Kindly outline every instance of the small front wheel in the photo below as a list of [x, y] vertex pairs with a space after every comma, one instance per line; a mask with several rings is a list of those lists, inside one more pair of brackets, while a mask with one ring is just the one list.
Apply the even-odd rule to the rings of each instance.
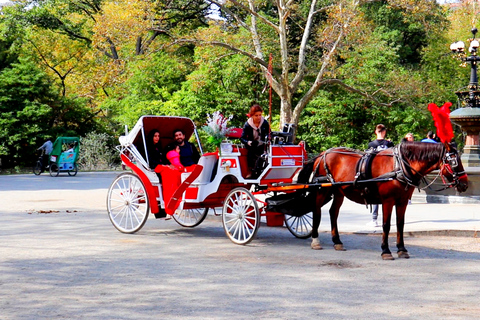
[[149, 213], [149, 200], [147, 196], [146, 189], [139, 177], [131, 173], [122, 173], [113, 182], [110, 187], [107, 194], [107, 209], [109, 218], [116, 229], [123, 233], [134, 233], [141, 229], [147, 221]]
[[302, 239], [306, 239], [311, 237], [313, 228], [312, 229], [313, 219], [313, 214], [314, 213], [310, 212], [306, 214], [299, 217], [285, 214], [285, 224], [288, 230], [296, 237]]
[[41, 161], [39, 161], [41, 160], [37, 161], [33, 169], [34, 174], [36, 175], [40, 175], [43, 171], [43, 165]]
[[225, 232], [232, 242], [242, 245], [248, 244], [255, 236], [258, 230], [260, 223], [260, 213], [257, 202], [253, 195], [246, 189], [241, 187], [240, 187], [232, 190], [226, 197], [223, 208], [222, 221]]
[[78, 170], [77, 165], [75, 164], [73, 164], [73, 168], [70, 170], [68, 170], [69, 177], [70, 176], [75, 176], [77, 174]]
[[176, 210], [172, 217], [178, 224], [184, 227], [190, 227], [192, 228], [197, 226], [204, 221], [206, 217], [208, 212], [208, 208], [200, 208], [198, 209], [188, 209]]
[[54, 177], [58, 176], [60, 171], [58, 165], [54, 163], [51, 163], [50, 166], [49, 171], [51, 176]]

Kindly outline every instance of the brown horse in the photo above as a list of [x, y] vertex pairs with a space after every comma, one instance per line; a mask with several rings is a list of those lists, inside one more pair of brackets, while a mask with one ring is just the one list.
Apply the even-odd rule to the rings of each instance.
[[460, 192], [466, 191], [468, 184], [467, 176], [457, 152], [451, 144], [408, 142], [372, 155], [360, 151], [342, 147], [329, 149], [305, 165], [299, 175], [298, 183], [313, 183], [328, 180], [332, 186], [318, 188], [316, 192], [316, 201], [313, 216], [312, 249], [322, 249], [318, 237], [318, 229], [321, 218], [321, 207], [333, 197], [333, 202], [329, 211], [330, 215], [332, 239], [336, 250], [345, 250], [340, 239], [337, 226], [338, 213], [345, 197], [360, 204], [382, 204], [383, 220], [382, 257], [385, 261], [394, 259], [389, 249], [388, 240], [391, 224], [392, 209], [396, 206], [397, 243], [398, 257], [409, 258], [408, 252], [405, 247], [403, 238], [405, 210], [414, 190], [426, 175], [434, 170], [439, 169], [439, 175], [442, 179], [445, 187], [454, 187]]

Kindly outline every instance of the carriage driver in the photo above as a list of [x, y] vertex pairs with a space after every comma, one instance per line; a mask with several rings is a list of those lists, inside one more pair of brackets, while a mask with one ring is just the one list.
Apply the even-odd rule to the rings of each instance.
[[263, 110], [258, 104], [254, 104], [250, 109], [249, 114], [249, 118], [245, 124], [240, 138], [241, 142], [245, 145], [248, 151], [247, 157], [248, 165], [252, 169], [252, 173], [247, 176], [247, 178], [255, 179], [260, 175], [262, 170], [261, 157], [265, 149], [265, 143], [268, 138], [270, 128], [268, 123], [264, 117], [262, 116]]

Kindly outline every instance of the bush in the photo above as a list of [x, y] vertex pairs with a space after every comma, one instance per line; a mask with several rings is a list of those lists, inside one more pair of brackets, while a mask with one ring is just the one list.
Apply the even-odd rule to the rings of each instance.
[[119, 164], [119, 160], [118, 153], [114, 147], [114, 138], [104, 133], [100, 133], [92, 132], [81, 138], [81, 142], [79, 156], [77, 163], [80, 170], [109, 170], [115, 167]]

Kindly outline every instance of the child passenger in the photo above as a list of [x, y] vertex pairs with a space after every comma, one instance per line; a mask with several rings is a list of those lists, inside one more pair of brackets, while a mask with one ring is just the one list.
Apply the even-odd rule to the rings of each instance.
[[180, 147], [177, 145], [175, 145], [173, 149], [167, 152], [166, 157], [171, 164], [178, 170], [181, 171], [185, 171], [185, 169], [183, 165], [181, 164], [180, 159]]

